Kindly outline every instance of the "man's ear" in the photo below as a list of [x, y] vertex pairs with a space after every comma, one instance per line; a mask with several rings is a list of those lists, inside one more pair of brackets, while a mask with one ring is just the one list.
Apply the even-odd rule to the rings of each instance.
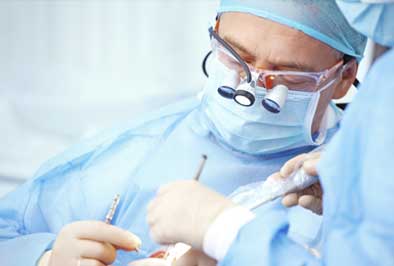
[[345, 96], [348, 91], [352, 85], [356, 78], [358, 68], [358, 64], [356, 60], [355, 59], [351, 59], [350, 61], [346, 63], [346, 64], [342, 70], [340, 82], [337, 85], [333, 95], [333, 99], [339, 99]]

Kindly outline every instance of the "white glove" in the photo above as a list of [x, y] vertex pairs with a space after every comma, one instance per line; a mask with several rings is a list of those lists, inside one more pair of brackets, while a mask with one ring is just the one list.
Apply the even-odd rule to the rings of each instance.
[[43, 256], [39, 264], [40, 265], [49, 260], [47, 266], [102, 266], [109, 265], [116, 259], [116, 250], [120, 249], [128, 251], [136, 250], [141, 244], [140, 239], [133, 234], [120, 228], [98, 221], [79, 221], [67, 225], [60, 231], [54, 244], [52, 251]]
[[195, 181], [189, 180], [185, 181], [177, 181], [166, 185], [161, 188], [156, 196], [149, 205], [147, 217], [151, 235], [154, 240], [161, 244], [174, 244], [180, 242], [191, 245], [194, 248], [202, 250], [203, 241], [206, 231], [210, 225], [222, 211], [235, 205], [232, 201]]
[[[285, 196], [282, 200], [282, 204], [287, 207], [290, 207], [298, 205], [305, 208], [310, 210], [315, 213], [321, 215], [323, 211], [322, 206], [322, 200], [323, 192], [320, 183], [318, 182], [303, 190], [299, 192], [295, 193], [290, 193]], [[302, 154], [293, 158], [287, 162], [285, 164], [278, 173], [273, 174], [267, 179], [284, 179], [288, 177], [301, 163], [302, 167], [306, 174], [313, 176], [317, 176], [318, 175], [316, 167], [320, 159], [321, 153], [319, 152], [314, 152], [307, 154]]]
[[176, 261], [174, 266], [215, 266], [217, 265], [217, 261], [211, 258], [204, 253], [198, 250], [192, 249], [189, 251], [179, 259]]
[[164, 259], [156, 258], [146, 258], [148, 259], [143, 259], [134, 261], [128, 264], [128, 266], [173, 266], [170, 262]]

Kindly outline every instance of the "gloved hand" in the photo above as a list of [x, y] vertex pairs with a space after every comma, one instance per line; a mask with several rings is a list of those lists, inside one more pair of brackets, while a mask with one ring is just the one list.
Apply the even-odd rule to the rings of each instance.
[[[282, 204], [287, 207], [290, 207], [298, 205], [305, 208], [310, 210], [315, 213], [321, 215], [323, 211], [322, 204], [322, 200], [323, 192], [320, 183], [318, 182], [300, 192], [287, 194], [282, 200]], [[303, 154], [297, 156], [293, 158], [284, 164], [280, 171], [270, 176], [269, 178], [277, 179], [281, 179], [286, 178], [295, 170], [297, 166], [301, 163], [304, 170], [307, 174], [314, 176], [318, 175], [316, 167], [320, 159], [321, 153], [316, 151], [315, 153]]]
[[140, 239], [136, 236], [129, 232], [114, 226], [98, 221], [80, 221], [66, 225], [59, 233], [50, 254], [48, 266], [88, 266], [92, 265], [99, 266], [109, 265], [116, 259], [116, 250], [120, 249], [128, 251], [136, 250], [141, 244]]
[[217, 261], [208, 256], [204, 253], [201, 251], [195, 249], [191, 249], [179, 259], [175, 262], [175, 266], [215, 266], [217, 265]]
[[148, 206], [147, 218], [150, 229], [151, 236], [157, 243], [164, 244], [173, 244], [179, 242], [191, 245], [194, 248], [202, 250], [203, 240], [205, 234], [210, 225], [222, 211], [235, 205], [232, 201], [195, 181], [188, 180], [174, 182], [161, 187], [157, 195]]
[[164, 259], [151, 258], [134, 261], [128, 264], [130, 266], [216, 266], [217, 262], [199, 250], [191, 249], [172, 264]]
[[175, 266], [170, 264], [170, 262], [160, 258], [149, 258], [145, 259], [142, 259], [134, 261], [129, 263], [128, 266]]

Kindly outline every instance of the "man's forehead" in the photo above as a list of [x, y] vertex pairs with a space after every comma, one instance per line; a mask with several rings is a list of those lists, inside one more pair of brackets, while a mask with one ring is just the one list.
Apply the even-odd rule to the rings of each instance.
[[[232, 12], [223, 14], [220, 18], [219, 31], [219, 35], [244, 56], [257, 61], [264, 61], [264, 64], [271, 64], [285, 68], [296, 69], [302, 71], [320, 71], [336, 63], [344, 54], [296, 29], [269, 20], [245, 13]], [[325, 62], [319, 62], [324, 59]]]

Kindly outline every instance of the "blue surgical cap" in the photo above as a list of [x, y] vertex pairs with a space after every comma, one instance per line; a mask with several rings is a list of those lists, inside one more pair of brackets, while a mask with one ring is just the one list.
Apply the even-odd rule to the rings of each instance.
[[366, 43], [366, 37], [359, 33], [351, 27], [337, 6], [335, 0], [221, 0], [217, 13], [232, 12], [240, 12], [249, 13], [290, 27], [301, 31], [315, 39], [320, 41], [343, 53], [354, 57], [359, 60], [362, 58]]
[[369, 37], [376, 42], [382, 45], [390, 47], [394, 47], [394, 0], [337, 0], [338, 5], [351, 25], [359, 32]]

